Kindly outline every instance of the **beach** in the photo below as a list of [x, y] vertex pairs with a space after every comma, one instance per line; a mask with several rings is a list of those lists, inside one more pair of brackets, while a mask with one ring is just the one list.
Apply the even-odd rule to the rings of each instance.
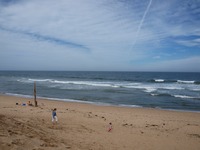
[[[200, 113], [196, 112], [162, 110], [149, 108], [136, 108], [112, 106], [104, 106], [72, 102], [67, 102], [41, 99], [37, 99], [38, 107], [28, 106], [24, 106], [20, 105], [29, 101], [34, 102], [32, 98], [28, 98], [3, 95], [0, 95], [0, 146], [1, 150], [52, 150], [56, 149], [60, 150], [64, 149], [77, 150], [161, 150], [174, 150], [172, 149], [181, 150], [200, 150]], [[53, 124], [51, 120], [51, 109], [55, 108], [57, 108], [58, 122]], [[109, 123], [112, 123], [112, 130], [108, 133]]]

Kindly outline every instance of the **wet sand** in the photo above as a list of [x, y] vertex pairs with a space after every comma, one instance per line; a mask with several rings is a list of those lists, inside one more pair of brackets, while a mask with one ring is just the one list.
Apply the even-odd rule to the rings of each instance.
[[[16, 105], [16, 103], [26, 103], [30, 100], [33, 104], [33, 99], [10, 96], [0, 95], [0, 150], [61, 150], [65, 149], [76, 150], [161, 150], [176, 150], [200, 150], [200, 113], [190, 112], [184, 112], [161, 110], [156, 109], [136, 108], [115, 107], [107, 106], [100, 106], [89, 104], [74, 103], [40, 99], [38, 99], [38, 107]], [[58, 123], [54, 125], [51, 121], [51, 109], [57, 108]], [[112, 122], [113, 128], [109, 133], [108, 131], [109, 123]]]

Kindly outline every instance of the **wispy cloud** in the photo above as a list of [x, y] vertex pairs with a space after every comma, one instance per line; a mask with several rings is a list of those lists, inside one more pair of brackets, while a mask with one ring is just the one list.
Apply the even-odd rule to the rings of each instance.
[[64, 40], [48, 36], [41, 35], [36, 33], [32, 33], [30, 32], [17, 30], [9, 29], [5, 28], [0, 26], [0, 30], [2, 30], [17, 34], [21, 34], [29, 36], [31, 38], [33, 38], [40, 41], [44, 41], [46, 42], [53, 43], [63, 46], [63, 45], [69, 47], [73, 47], [83, 49], [87, 51], [89, 51], [89, 47], [88, 49], [86, 46], [79, 44]]
[[189, 47], [199, 47], [200, 49], [200, 36], [194, 38], [188, 37], [190, 39], [177, 39], [175, 42], [181, 45]]
[[[63, 66], [59, 69], [67, 69], [71, 67], [65, 64], [72, 64], [76, 70], [107, 70], [115, 68], [115, 70], [134, 70], [136, 64], [140, 62], [148, 66], [151, 71], [155, 69], [147, 64], [156, 62], [162, 64], [163, 61], [174, 61], [182, 59], [189, 59], [200, 55], [199, 48], [199, 43], [200, 31], [199, 27], [200, 21], [200, 4], [198, 0], [171, 0], [167, 1], [149, 0], [127, 0], [123, 1], [119, 0], [103, 0], [99, 1], [87, 0], [62, 0], [58, 1], [50, 0], [34, 0], [24, 1], [26, 0], [8, 1], [0, 1], [0, 43], [1, 47], [0, 52], [0, 58], [5, 57], [12, 59], [11, 50], [20, 53], [23, 49], [23, 56], [30, 57], [30, 54], [34, 53], [35, 49], [44, 53], [49, 59], [57, 53], [57, 58], [60, 58], [59, 62], [64, 64], [57, 64], [56, 67]], [[49, 68], [56, 65], [50, 62], [42, 67]], [[5, 67], [8, 63], [5, 58], [1, 60]], [[142, 69], [148, 69], [144, 65]], [[28, 41], [22, 44], [21, 41]], [[41, 58], [41, 55], [36, 58]], [[116, 63], [119, 68], [116, 67]]]

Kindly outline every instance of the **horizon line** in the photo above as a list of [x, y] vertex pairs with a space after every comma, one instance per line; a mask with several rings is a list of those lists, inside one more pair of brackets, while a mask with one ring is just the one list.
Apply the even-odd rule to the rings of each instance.
[[1, 72], [11, 71], [26, 72], [26, 71], [29, 72], [142, 72], [146, 73], [144, 72], [148, 73], [146, 72], [159, 73], [200, 73], [200, 70], [199, 72], [197, 71], [198, 72], [192, 71], [144, 71], [146, 70], [142, 71], [136, 71], [138, 70], [132, 71], [130, 71], [126, 70], [128, 71], [120, 70], [122, 71], [118, 70], [109, 70], [111, 71], [105, 70], [2, 70], [0, 69]]

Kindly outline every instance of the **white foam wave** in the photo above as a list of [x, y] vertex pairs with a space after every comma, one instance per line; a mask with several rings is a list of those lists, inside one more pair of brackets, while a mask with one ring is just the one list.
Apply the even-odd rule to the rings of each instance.
[[200, 89], [190, 89], [193, 91], [200, 91]]
[[160, 94], [154, 94], [152, 93], [149, 95], [154, 96], [158, 96]]
[[194, 84], [196, 82], [194, 81], [187, 81], [181, 80], [177, 80], [178, 83], [190, 84]]
[[109, 87], [118, 88], [122, 85], [120, 83], [118, 84], [119, 83], [109, 82], [102, 82], [86, 81], [64, 81], [60, 80], [46, 79], [19, 79], [16, 81], [26, 83], [39, 82], [37, 83], [43, 82], [47, 82], [55, 84], [67, 84], [82, 85], [90, 86], [103, 87]]
[[65, 84], [72, 84], [74, 82], [66, 81], [62, 81], [54, 80], [49, 81], [52, 83]]
[[32, 79], [28, 78], [30, 79], [24, 78], [16, 80], [19, 82], [26, 83], [40, 82], [49, 82], [52, 80], [50, 79]]
[[129, 86], [123, 86], [126, 88], [131, 88], [144, 90], [144, 92], [148, 92], [149, 93], [153, 92], [157, 90], [157, 87], [153, 86], [149, 86], [140, 84], [141, 85]]
[[[172, 93], [171, 92], [167, 90], [183, 90], [200, 91], [199, 86], [194, 84], [188, 84], [168, 83], [163, 83], [164, 81], [164, 79], [155, 79], [155, 81], [159, 82], [163, 82], [158, 84], [156, 83], [143, 83], [131, 82], [123, 81], [125, 82], [109, 81], [72, 81], [64, 80], [46, 79], [42, 79], [26, 78], [22, 78], [17, 81], [29, 83], [33, 83], [33, 81], [43, 84], [43, 86], [46, 86], [50, 88], [67, 89], [89, 89], [108, 88], [121, 88], [138, 89], [151, 94], [152, 92], [159, 91], [170, 93]], [[179, 82], [190, 83], [194, 83], [194, 81], [186, 81], [178, 80]], [[188, 97], [181, 97], [184, 98], [190, 98]], [[151, 96], [155, 96], [157, 95], [153, 95]]]
[[64, 84], [68, 84], [81, 85], [94, 86], [109, 87], [119, 87], [119, 86], [109, 82], [101, 82], [87, 81], [64, 81], [54, 80], [50, 80], [51, 83]]
[[157, 90], [156, 88], [148, 87], [147, 86], [145, 92], [149, 93], [153, 92]]
[[138, 108], [142, 108], [142, 106], [136, 105], [131, 105], [119, 104], [120, 107], [127, 107]]
[[181, 87], [177, 87], [171, 86], [166, 86], [164, 87], [159, 87], [160, 89], [173, 90], [183, 90], [185, 88]]
[[24, 83], [31, 83], [33, 82], [26, 79], [19, 79], [16, 81]]
[[182, 90], [186, 88], [176, 86], [174, 85], [154, 85], [156, 84], [147, 85], [143, 84], [143, 86], [141, 83], [140, 85], [130, 86], [123, 86], [127, 88], [128, 88], [143, 89], [145, 92], [150, 93], [156, 91], [160, 89], [167, 90]]
[[51, 83], [65, 84], [78, 85], [82, 85], [98, 87], [105, 87], [120, 88], [135, 88], [139, 86], [140, 85], [141, 85], [140, 83], [136, 83], [120, 82], [103, 82], [87, 81], [65, 81], [51, 80]]
[[5, 95], [13, 96], [20, 97], [29, 98], [33, 98], [33, 96], [21, 94], [9, 93], [5, 93]]
[[194, 99], [195, 97], [188, 96], [184, 95], [174, 95], [174, 97], [180, 98], [184, 98], [182, 99], [186, 98], [190, 99]]
[[82, 85], [90, 86], [101, 87], [112, 87], [116, 88], [120, 87], [120, 86], [114, 83], [106, 82], [100, 82], [86, 81], [63, 81], [65, 82], [61, 81], [62, 82], [58, 81], [55, 81], [55, 83], [62, 83], [67, 84]]
[[166, 80], [162, 79], [155, 79], [155, 82], [164, 82]]

